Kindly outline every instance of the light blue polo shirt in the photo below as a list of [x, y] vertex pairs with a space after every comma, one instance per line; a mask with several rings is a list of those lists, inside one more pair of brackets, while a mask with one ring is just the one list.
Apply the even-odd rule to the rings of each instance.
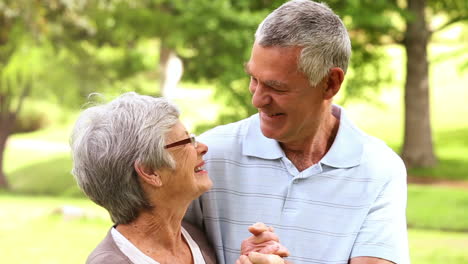
[[381, 141], [365, 134], [350, 122], [342, 108], [334, 105], [333, 112], [340, 121], [339, 129], [332, 147], [320, 162], [303, 171], [299, 172], [286, 156], [277, 141], [264, 137], [260, 129], [258, 114], [241, 121], [212, 129], [201, 136], [200, 141], [209, 145], [209, 151], [205, 156], [206, 168], [214, 183], [213, 188], [193, 203], [186, 216], [187, 220], [204, 227], [206, 232], [216, 251], [219, 263], [233, 264], [240, 254], [241, 241], [250, 236], [247, 227], [256, 222], [262, 222], [275, 228], [281, 243], [287, 247], [291, 253], [289, 260], [296, 264], [306, 263], [347, 264], [350, 258], [360, 256], [371, 256], [386, 259], [399, 264], [409, 263], [405, 210], [406, 206], [406, 170], [400, 158]]

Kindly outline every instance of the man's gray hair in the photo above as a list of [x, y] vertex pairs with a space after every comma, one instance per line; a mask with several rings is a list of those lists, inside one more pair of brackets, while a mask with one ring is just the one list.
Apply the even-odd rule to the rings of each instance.
[[303, 47], [299, 58], [298, 69], [307, 75], [312, 86], [315, 86], [328, 74], [330, 69], [334, 67], [339, 67], [346, 73], [351, 53], [351, 45], [348, 33], [341, 19], [324, 3], [319, 3], [308, 0], [292, 0], [282, 5], [265, 18], [258, 28], [255, 34], [255, 42], [262, 46], [299, 46]]
[[89, 198], [99, 205], [107, 209], [113, 222], [117, 224], [129, 223], [137, 217], [140, 211], [153, 207], [145, 196], [134, 168], [134, 162], [151, 169], [156, 169], [165, 167], [174, 168], [176, 163], [165, 149], [165, 136], [178, 121], [179, 111], [176, 106], [164, 99], [141, 95], [130, 91], [107, 103], [91, 107], [83, 111], [79, 117], [73, 130], [70, 143], [74, 163], [72, 172], [79, 186]]

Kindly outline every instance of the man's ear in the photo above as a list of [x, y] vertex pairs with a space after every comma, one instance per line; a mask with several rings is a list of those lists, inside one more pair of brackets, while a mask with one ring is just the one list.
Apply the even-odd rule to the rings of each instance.
[[134, 168], [138, 175], [140, 179], [141, 180], [146, 183], [152, 186], [157, 187], [161, 187], [162, 185], [162, 181], [160, 175], [155, 171], [135, 161], [134, 164]]
[[340, 68], [336, 67], [330, 69], [328, 76], [326, 80], [324, 91], [324, 99], [328, 100], [333, 98], [338, 92], [340, 89], [344, 79], [344, 71]]

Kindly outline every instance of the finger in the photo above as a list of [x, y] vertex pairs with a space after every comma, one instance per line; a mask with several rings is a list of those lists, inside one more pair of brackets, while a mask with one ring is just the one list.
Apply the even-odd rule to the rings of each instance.
[[265, 254], [273, 254], [277, 255], [281, 257], [288, 257], [290, 254], [287, 248], [280, 244], [281, 243], [274, 242], [276, 243], [272, 244], [266, 246], [261, 249], [256, 251], [257, 252]]
[[252, 236], [242, 241], [241, 246], [241, 250], [242, 254], [248, 254], [248, 252], [255, 251], [259, 252], [258, 251], [263, 248], [270, 245], [279, 244], [278, 240], [279, 240], [278, 236], [275, 234], [268, 231], [267, 231], [258, 236]]
[[256, 252], [251, 252], [248, 257], [250, 261], [254, 264], [284, 264], [284, 260], [280, 257], [276, 255], [268, 254], [264, 254]]
[[235, 264], [252, 264], [252, 263], [248, 257], [244, 255], [241, 255], [238, 260], [237, 260]]
[[288, 257], [290, 254], [289, 250], [284, 246], [280, 244], [279, 245], [279, 246], [278, 250], [273, 254], [283, 257]]
[[249, 233], [250, 231], [253, 235], [257, 235], [261, 234], [261, 233], [269, 230], [267, 226], [265, 224], [261, 222], [258, 222], [248, 227]]
[[272, 226], [268, 226], [268, 231], [273, 232], [274, 232], [274, 228]]
[[275, 245], [279, 244], [278, 242], [274, 241], [267, 241], [262, 243], [256, 244], [251, 241], [252, 240], [246, 239], [248, 240], [244, 240], [241, 245], [241, 254], [246, 255], [251, 252], [258, 252], [262, 250], [264, 248], [271, 245]]
[[268, 241], [274, 241], [279, 242], [279, 238], [277, 234], [274, 233], [269, 231], [265, 231], [258, 235], [252, 237], [252, 242], [256, 244], [262, 243]]
[[258, 251], [257, 252], [264, 254], [274, 254], [279, 250], [280, 246], [278, 243], [274, 243], [276, 244], [269, 245], [264, 247]]

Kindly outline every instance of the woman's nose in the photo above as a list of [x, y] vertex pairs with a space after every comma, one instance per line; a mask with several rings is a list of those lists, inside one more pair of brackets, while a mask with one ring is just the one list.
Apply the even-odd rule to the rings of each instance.
[[200, 154], [201, 155], [203, 156], [204, 155], [208, 152], [208, 146], [201, 142], [198, 142], [197, 150]]

